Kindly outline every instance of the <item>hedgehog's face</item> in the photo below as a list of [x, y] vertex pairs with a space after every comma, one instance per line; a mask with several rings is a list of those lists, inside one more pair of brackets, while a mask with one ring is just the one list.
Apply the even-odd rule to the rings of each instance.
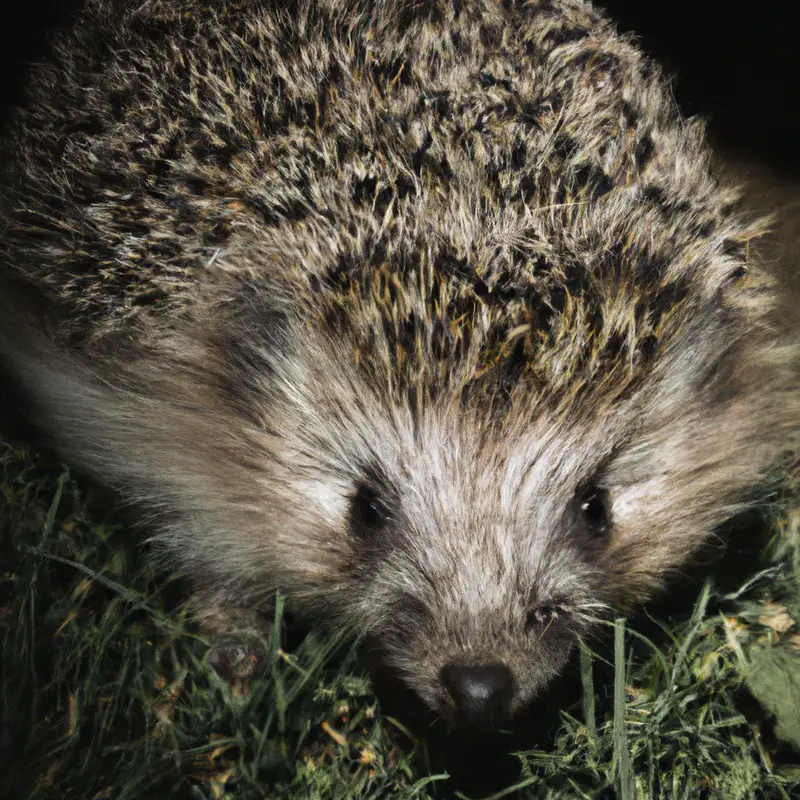
[[476, 424], [451, 414], [418, 419], [414, 427], [356, 421], [336, 434], [339, 464], [311, 470], [304, 479], [302, 501], [305, 514], [319, 501], [318, 526], [310, 534], [320, 552], [329, 547], [330, 561], [325, 565], [309, 563], [309, 580], [324, 612], [333, 610], [374, 643], [383, 660], [432, 709], [461, 727], [484, 728], [501, 723], [529, 703], [563, 668], [582, 635], [591, 634], [607, 609], [642, 599], [736, 509], [726, 483], [738, 469], [753, 478], [745, 452], [734, 467], [725, 463], [724, 439], [736, 438], [732, 428], [745, 421], [721, 412], [716, 420], [708, 409], [704, 422], [690, 414], [647, 438], [626, 434], [609, 419], [609, 425], [561, 425], [543, 415], [523, 429], [496, 427], [475, 437]]
[[[578, 639], [604, 612], [618, 582], [610, 558], [613, 533], [613, 502], [598, 466], [596, 445], [542, 419], [542, 425], [526, 425], [527, 431], [482, 427], [455, 411], [434, 410], [415, 421], [404, 414], [369, 419], [355, 412], [317, 452], [330, 451], [330, 467], [309, 466], [297, 488], [306, 514], [318, 503], [319, 543], [326, 542], [338, 563], [326, 569], [330, 582], [318, 593], [325, 611], [335, 610], [369, 638], [384, 661], [434, 710], [462, 727], [483, 728], [499, 724], [528, 703], [564, 666]], [[319, 580], [322, 568], [310, 565], [309, 578]]]
[[475, 448], [430, 428], [404, 469], [371, 470], [353, 485], [348, 500], [347, 518], [359, 601], [356, 615], [362, 619], [379, 654], [430, 707], [462, 728], [478, 730], [503, 723], [528, 702], [563, 668], [578, 638], [603, 612], [609, 597], [608, 574], [601, 567], [613, 525], [608, 491], [590, 476], [570, 474], [562, 459], [548, 459], [548, 444], [528, 442], [510, 450], [499, 441]]

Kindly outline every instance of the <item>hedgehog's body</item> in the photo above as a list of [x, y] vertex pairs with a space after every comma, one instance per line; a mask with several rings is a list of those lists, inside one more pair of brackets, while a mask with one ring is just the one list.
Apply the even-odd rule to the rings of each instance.
[[29, 105], [15, 117], [6, 146], [0, 213], [0, 259], [5, 277], [49, 301], [48, 311], [5, 312], [0, 348], [34, 399], [37, 420], [70, 459], [112, 483], [150, 510], [159, 540], [212, 594], [256, 608], [279, 586], [309, 612], [329, 612], [376, 635], [393, 665], [432, 707], [484, 714], [492, 703], [519, 708], [562, 666], [574, 638], [603, 606], [643, 599], [761, 484], [794, 431], [796, 403], [785, 353], [773, 346], [766, 321], [772, 298], [767, 279], [746, 267], [747, 242], [762, 231], [735, 216], [735, 198], [713, 180], [701, 128], [680, 119], [659, 72], [590, 7], [577, 2], [320, 2], [204, 4], [187, 0], [130, 5], [92, 0], [72, 33], [58, 42], [54, 63], [34, 72]]

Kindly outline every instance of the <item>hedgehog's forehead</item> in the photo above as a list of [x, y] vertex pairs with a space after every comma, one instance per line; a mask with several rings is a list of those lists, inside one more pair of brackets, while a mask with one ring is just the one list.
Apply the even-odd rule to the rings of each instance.
[[[322, 434], [326, 444], [333, 438], [332, 447], [314, 448], [313, 453], [328, 452], [333, 475], [345, 476], [348, 492], [351, 481], [364, 482], [390, 498], [396, 494], [402, 497], [407, 513], [415, 509], [423, 515], [419, 523], [434, 509], [446, 514], [449, 524], [460, 521], [465, 530], [496, 519], [498, 513], [512, 519], [514, 510], [533, 496], [538, 497], [537, 510], [544, 514], [561, 501], [564, 487], [572, 487], [604, 457], [610, 445], [609, 426], [586, 425], [558, 419], [548, 408], [529, 409], [518, 404], [503, 420], [494, 420], [478, 404], [465, 408], [456, 403], [439, 400], [416, 410], [409, 405], [365, 404], [358, 409], [343, 399], [341, 425], [326, 426]], [[318, 436], [321, 432], [316, 428], [311, 435]]]

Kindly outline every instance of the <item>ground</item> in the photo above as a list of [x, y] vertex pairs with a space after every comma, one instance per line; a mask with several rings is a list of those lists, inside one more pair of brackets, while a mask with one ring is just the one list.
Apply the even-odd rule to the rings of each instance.
[[[383, 712], [357, 662], [354, 649], [331, 633], [313, 631], [288, 645], [276, 635], [259, 666], [259, 680], [245, 692], [225, 684], [207, 664], [208, 645], [194, 631], [182, 605], [186, 586], [180, 577], [161, 571], [139, 536], [108, 511], [110, 499], [51, 459], [11, 445], [0, 445], [0, 649], [0, 763], [14, 766], [0, 773], [0, 796], [18, 798], [342, 798], [420, 798], [453, 796], [454, 787], [438, 769], [429, 743]], [[561, 711], [551, 747], [519, 753], [519, 779], [492, 797], [792, 798], [800, 792], [800, 627], [800, 510], [785, 502], [765, 512], [768, 527], [759, 564], [750, 559], [732, 588], [720, 576], [682, 583], [681, 596], [655, 605], [650, 617], [615, 622], [606, 656], [602, 641], [585, 645], [578, 668], [583, 689]]]

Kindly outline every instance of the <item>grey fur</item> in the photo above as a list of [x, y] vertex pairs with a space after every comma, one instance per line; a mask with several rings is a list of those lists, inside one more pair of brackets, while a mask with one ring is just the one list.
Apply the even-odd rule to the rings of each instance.
[[[762, 496], [768, 481], [797, 450], [797, 353], [773, 329], [774, 282], [748, 255], [766, 225], [739, 212], [739, 195], [716, 179], [701, 123], [680, 118], [660, 71], [591, 6], [570, 0], [521, 3], [310, 0], [289, 3], [91, 0], [72, 30], [57, 39], [52, 62], [34, 69], [28, 99], [5, 136], [0, 211], [0, 262], [7, 289], [0, 330], [0, 352], [33, 397], [36, 420], [68, 458], [141, 505], [164, 552], [204, 588], [209, 627], [223, 628], [217, 607], [263, 608], [277, 587], [312, 616], [325, 614], [377, 637], [391, 664], [431, 707], [449, 715], [452, 702], [438, 680], [444, 663], [502, 661], [513, 669], [516, 708], [530, 700], [563, 665], [574, 642], [607, 609], [643, 601], [727, 519]], [[590, 481], [608, 493], [613, 529], [606, 538], [590, 537], [576, 511], [576, 493]], [[365, 482], [382, 490], [388, 517], [373, 536], [360, 536], [353, 523], [353, 496]], [[34, 301], [10, 300], [15, 285]]]

